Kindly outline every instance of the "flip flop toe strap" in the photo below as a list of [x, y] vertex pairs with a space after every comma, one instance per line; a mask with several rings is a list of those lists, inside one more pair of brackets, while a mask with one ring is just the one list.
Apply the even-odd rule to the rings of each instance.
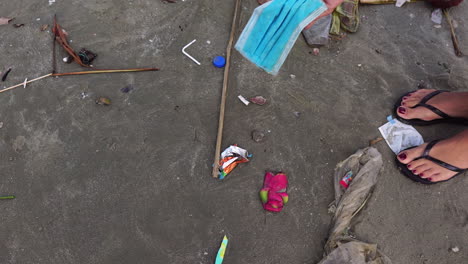
[[428, 144], [425, 149], [423, 154], [424, 155], [420, 157], [431, 161], [437, 164], [442, 167], [455, 172], [463, 172], [464, 170], [452, 165], [435, 158], [431, 157], [429, 154], [430, 150], [432, 149], [435, 144], [439, 142], [439, 140], [436, 140], [429, 143]]
[[425, 103], [438, 94], [448, 91], [441, 90], [437, 90], [439, 91], [435, 91], [425, 96], [418, 104], [411, 108], [415, 108], [420, 106], [423, 107], [424, 107], [430, 110], [441, 117], [445, 119], [451, 118], [451, 117], [439, 109], [431, 105]]

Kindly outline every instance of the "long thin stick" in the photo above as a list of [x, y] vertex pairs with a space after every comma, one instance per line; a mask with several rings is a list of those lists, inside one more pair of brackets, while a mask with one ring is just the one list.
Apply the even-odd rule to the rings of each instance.
[[224, 71], [224, 76], [221, 100], [219, 119], [216, 147], [212, 175], [215, 178], [217, 178], [219, 173], [219, 162], [220, 158], [222, 141], [224, 121], [225, 109], [227, 92], [229, 76], [230, 63], [232, 47], [236, 29], [237, 19], [240, 7], [241, 0], [236, 0], [236, 4], [233, 18], [230, 37], [227, 48], [226, 59], [226, 65]]
[[[137, 68], [135, 69], [128, 69], [106, 70], [95, 70], [78, 72], [58, 73], [51, 73], [28, 81], [27, 80], [26, 84], [48, 77], [53, 76], [59, 76], [80, 75], [90, 74], [111, 73], [116, 73], [133, 72], [154, 71], [159, 71], [159, 68]], [[23, 86], [25, 82], [0, 90], [0, 94], [6, 91], [11, 90], [18, 87]]]
[[456, 56], [461, 57], [463, 56], [463, 54], [460, 49], [457, 36], [456, 35], [454, 26], [453, 26], [451, 17], [449, 13], [448, 9], [443, 9], [443, 11], [448, 22], [450, 27], [451, 35], [454, 48], [454, 49]]
[[[4, 89], [2, 90], [0, 90], [0, 93], [2, 93], [6, 91], [11, 90], [18, 87], [22, 86], [26, 83], [24, 82]], [[53, 75], [52, 73], [45, 75], [31, 80], [27, 81], [26, 84], [42, 79]]]
[[59, 76], [78, 75], [94, 74], [107, 73], [115, 73], [134, 72], [153, 71], [159, 71], [159, 68], [136, 68], [134, 69], [128, 69], [108, 70], [95, 70], [87, 71], [75, 72], [61, 73], [57, 73], [51, 75], [53, 76]]

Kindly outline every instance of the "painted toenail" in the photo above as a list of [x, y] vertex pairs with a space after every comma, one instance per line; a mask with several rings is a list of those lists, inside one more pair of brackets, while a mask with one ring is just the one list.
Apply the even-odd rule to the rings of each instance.
[[406, 113], [406, 109], [403, 107], [398, 107], [398, 112], [402, 114], [405, 114]]
[[398, 156], [401, 160], [405, 160], [407, 157], [408, 156], [404, 153], [399, 154]]
[[415, 173], [416, 171], [417, 170], [412, 170], [412, 173]]
[[421, 177], [425, 174], [422, 173], [418, 175], [420, 176]]
[[406, 166], [409, 168], [411, 168], [411, 165], [409, 164]]
[[432, 178], [427, 178], [427, 180], [432, 181]]
[[402, 102], [403, 107], [405, 105], [407, 104], [404, 102]]
[[404, 98], [403, 96], [403, 100], [407, 100], [408, 98], [406, 95]]

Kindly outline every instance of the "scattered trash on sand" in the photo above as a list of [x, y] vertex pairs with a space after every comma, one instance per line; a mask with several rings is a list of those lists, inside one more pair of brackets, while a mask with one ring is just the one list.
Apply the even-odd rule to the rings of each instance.
[[248, 158], [250, 156], [247, 150], [241, 148], [236, 145], [231, 145], [231, 146], [224, 150], [221, 154], [221, 158], [219, 164], [219, 173], [218, 178], [220, 179], [224, 179], [226, 175], [228, 175], [237, 165], [241, 163], [245, 163], [249, 161]]
[[238, 96], [238, 97], [240, 101], [246, 105], [247, 107], [250, 103], [246, 98], [241, 95]]
[[[359, 150], [345, 160], [336, 165], [334, 177], [335, 197], [334, 206], [336, 207], [330, 232], [329, 237], [324, 249], [325, 252], [324, 257], [318, 264], [357, 263], [368, 263], [391, 264], [391, 260], [387, 257], [378, 249], [376, 244], [365, 243], [358, 240], [349, 232], [352, 228], [352, 220], [364, 207], [371, 196], [374, 188], [377, 182], [379, 173], [383, 166], [382, 157], [378, 150], [372, 147]], [[352, 184], [347, 189], [343, 189], [340, 183], [343, 176], [351, 170], [354, 176]]]
[[194, 43], [196, 42], [196, 39], [195, 39], [189, 43], [182, 48], [182, 53], [185, 55], [198, 65], [201, 65], [201, 63], [193, 57], [186, 52], [185, 50]]
[[100, 98], [96, 99], [95, 103], [99, 105], [103, 105], [107, 106], [111, 105], [111, 100], [109, 98], [103, 97], [98, 97]]
[[4, 25], [9, 24], [9, 22], [13, 20], [15, 18], [12, 18], [0, 17], [0, 25]]
[[270, 172], [266, 172], [264, 178], [264, 183], [263, 187], [260, 191], [260, 198], [263, 206], [265, 210], [273, 212], [281, 212], [284, 206], [289, 200], [289, 196], [287, 192], [288, 184], [288, 179], [285, 173], [280, 172], [276, 174]]
[[262, 96], [256, 96], [254, 97], [253, 97], [249, 99], [250, 101], [251, 102], [258, 105], [262, 106], [263, 105], [267, 102], [267, 99]]
[[92, 65], [91, 64], [98, 55], [95, 53], [84, 48], [83, 48], [79, 51], [78, 55], [81, 60], [84, 64], [92, 67]]
[[228, 243], [228, 239], [226, 235], [225, 235], [223, 239], [219, 249], [217, 255], [215, 262], [215, 264], [222, 264], [224, 259], [224, 258]]
[[3, 83], [4, 82], [5, 82], [7, 78], [9, 73], [11, 72], [12, 68], [8, 68], [3, 74], [1, 79]]
[[253, 130], [251, 134], [252, 138], [252, 140], [258, 143], [263, 141], [265, 136], [266, 135], [262, 132], [258, 130]]
[[235, 47], [242, 55], [258, 67], [273, 75], [277, 74], [295, 43], [299, 35], [303, 29], [320, 15], [327, 10], [327, 6], [320, 0], [310, 0], [308, 1], [271, 1], [256, 8], [250, 18], [239, 37]]
[[318, 19], [312, 27], [304, 29], [302, 33], [308, 45], [313, 47], [316, 46], [323, 46], [327, 44], [328, 44], [329, 38], [330, 27], [331, 27], [332, 16], [331, 14], [319, 19]]
[[439, 26], [442, 22], [443, 12], [442, 14], [442, 9], [438, 8], [439, 9], [436, 9], [432, 12], [431, 17], [432, 22], [436, 23], [434, 24], [439, 24]]
[[396, 155], [403, 150], [411, 147], [418, 146], [424, 143], [424, 141], [420, 133], [412, 126], [404, 124], [399, 121], [395, 119], [391, 119], [389, 122], [379, 127], [379, 130], [389, 146]]
[[454, 247], [452, 247], [451, 250], [452, 252], [457, 253], [461, 250], [456, 246]]
[[352, 180], [353, 173], [352, 171], [348, 171], [344, 177], [340, 180], [340, 185], [345, 189], [347, 189], [349, 186]]
[[121, 92], [124, 93], [128, 93], [134, 89], [134, 86], [130, 84], [120, 89]]
[[214, 66], [218, 68], [222, 68], [224, 67], [226, 63], [226, 59], [222, 56], [216, 56], [213, 60], [212, 62]]
[[6, 196], [0, 196], [0, 200], [14, 199], [17, 198], [13, 195], [10, 195]]

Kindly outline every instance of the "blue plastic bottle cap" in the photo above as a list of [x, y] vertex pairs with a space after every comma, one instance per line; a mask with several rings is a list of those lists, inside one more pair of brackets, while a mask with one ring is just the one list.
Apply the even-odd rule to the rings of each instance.
[[213, 60], [213, 64], [215, 67], [222, 68], [225, 66], [226, 62], [225, 58], [222, 56], [216, 56]]

